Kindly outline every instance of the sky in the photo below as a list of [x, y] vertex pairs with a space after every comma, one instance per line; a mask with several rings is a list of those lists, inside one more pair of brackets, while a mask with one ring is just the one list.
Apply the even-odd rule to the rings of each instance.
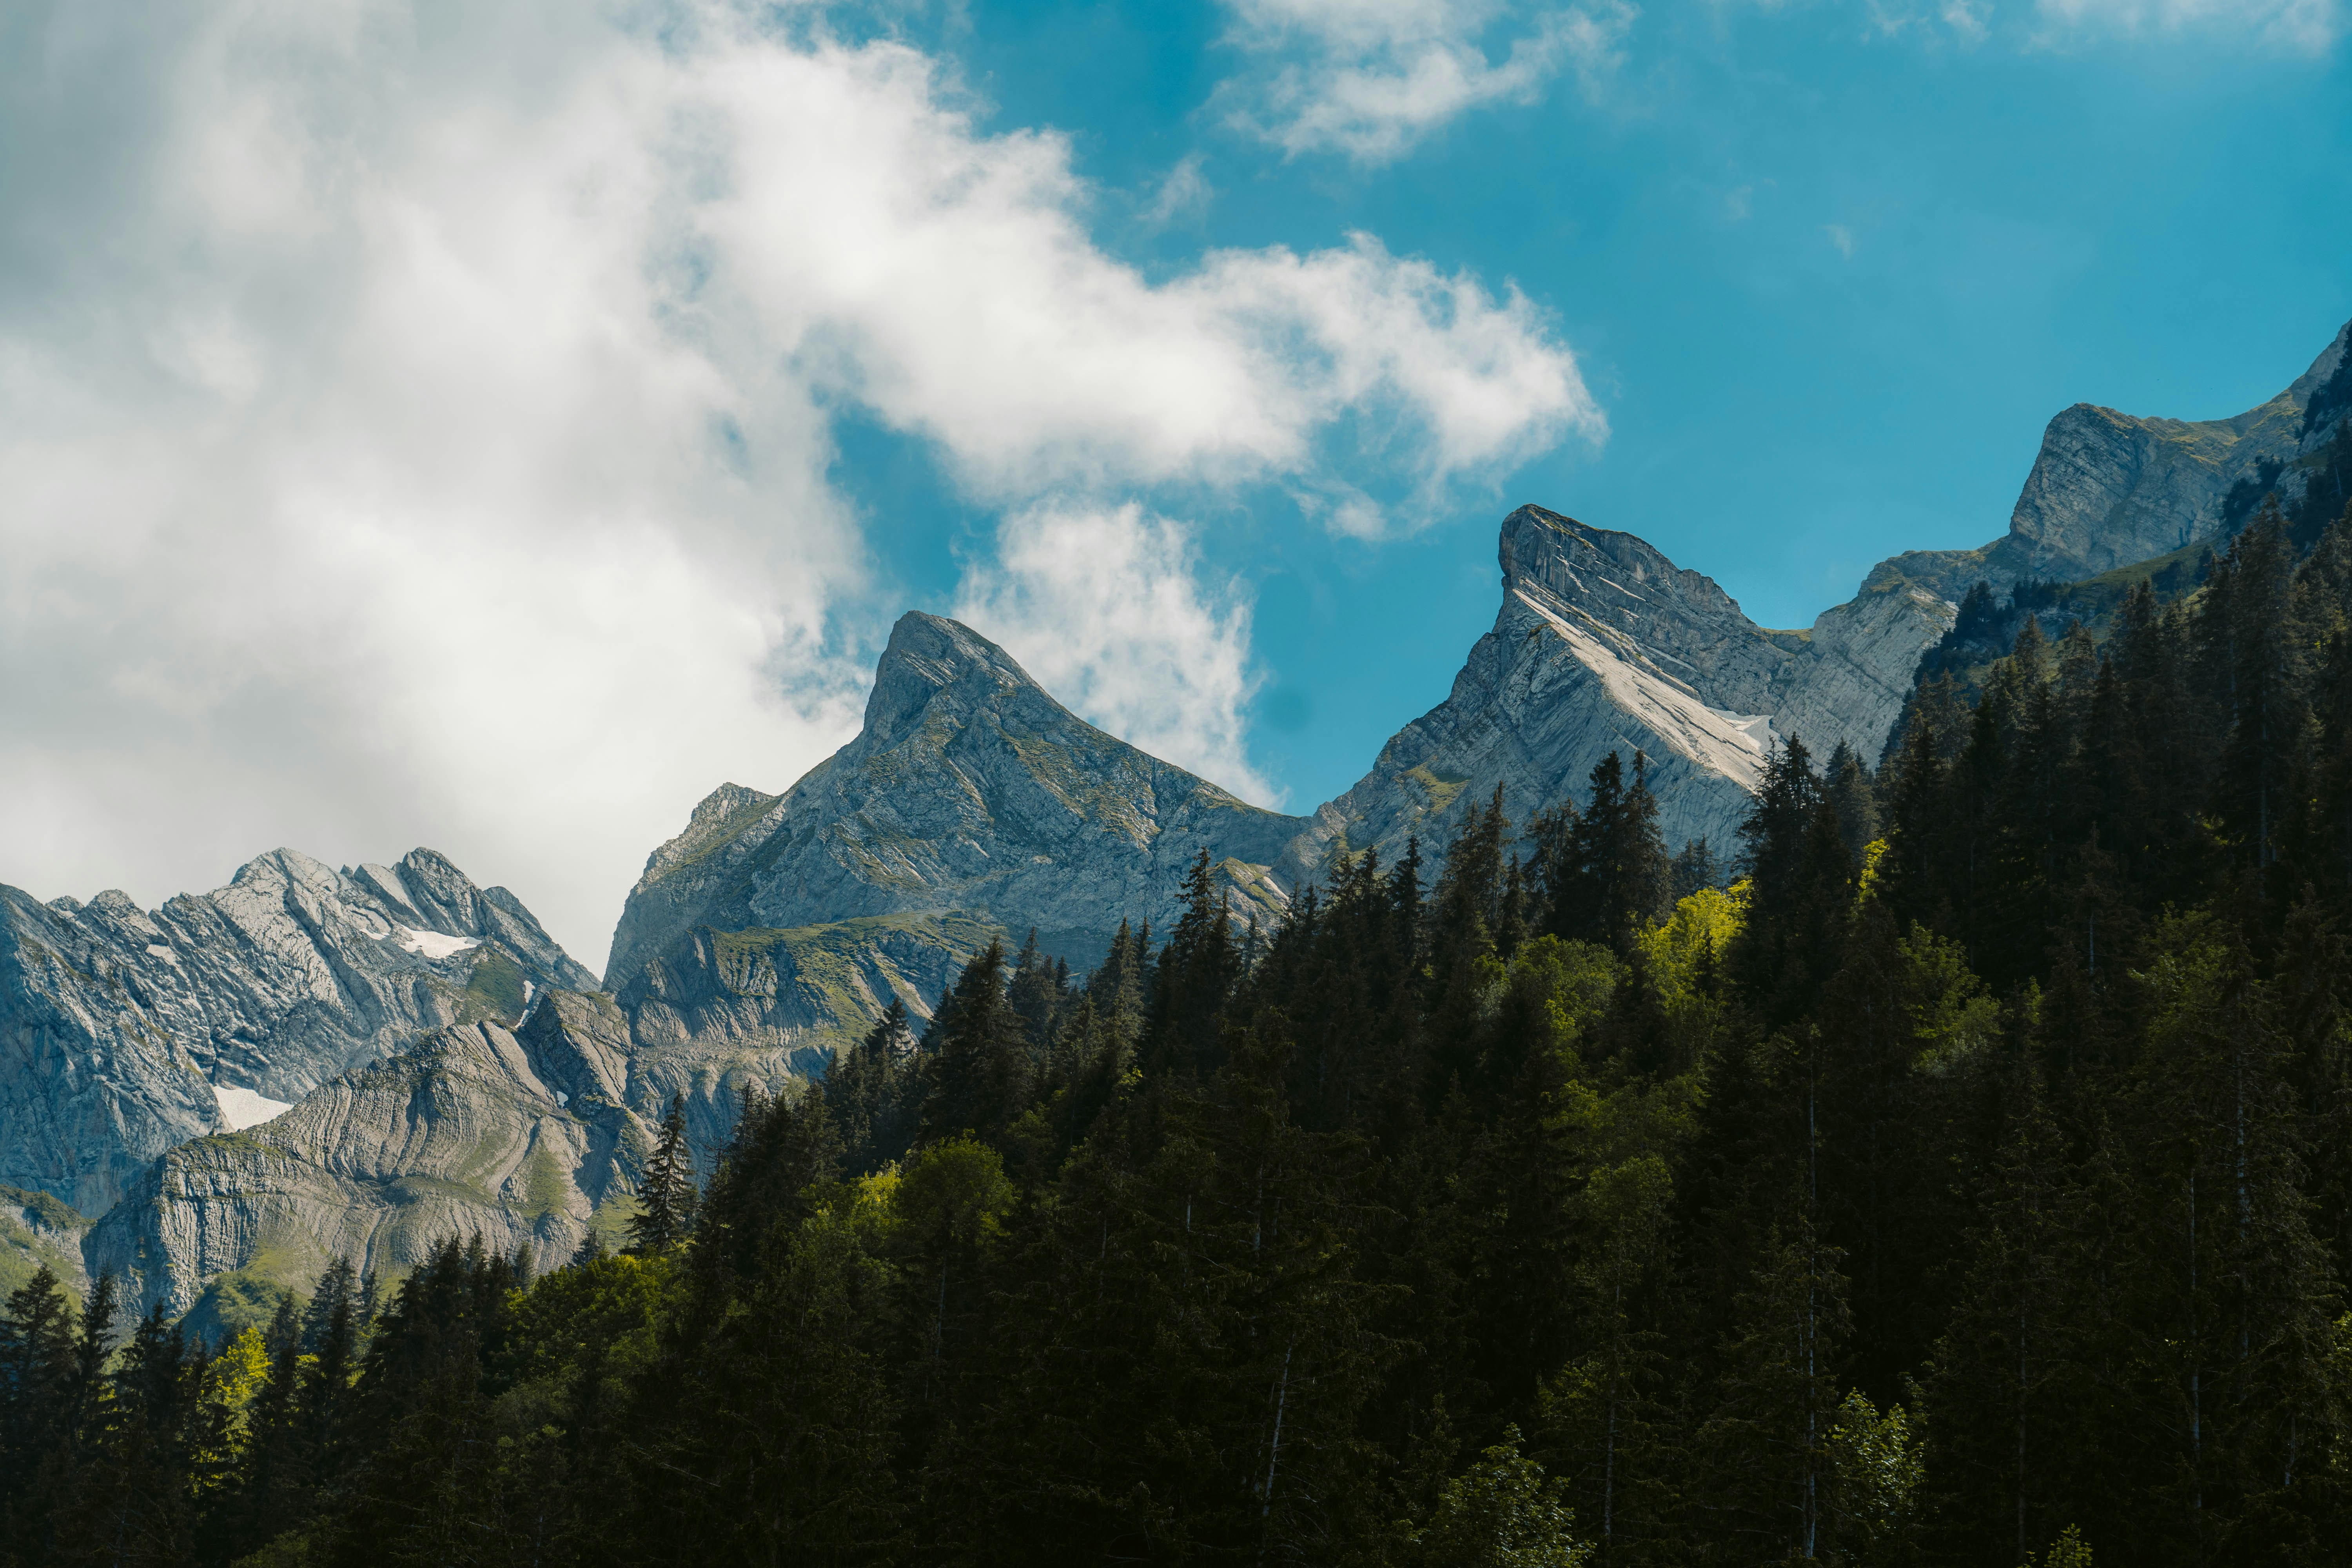
[[2233, 415], [2282, 390], [2352, 317], [2352, 0], [1223, 0], [1202, 5], [276, 0], [0, 4], [0, 879], [46, 899], [120, 886], [151, 907], [282, 844], [345, 865], [429, 846], [520, 897], [593, 969], [647, 853], [722, 781], [779, 792], [855, 732], [875, 658], [904, 610], [952, 614], [998, 640], [1084, 718], [1263, 805], [1304, 813], [1361, 777], [1389, 734], [1438, 702], [1497, 608], [1496, 523], [1528, 500], [1649, 540], [1773, 626], [1805, 626], [1887, 554], [1997, 538], [2051, 415], [2077, 400], [2188, 419]]

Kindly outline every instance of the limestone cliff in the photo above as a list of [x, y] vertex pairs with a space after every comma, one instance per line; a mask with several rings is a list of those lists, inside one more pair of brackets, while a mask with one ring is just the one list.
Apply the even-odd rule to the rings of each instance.
[[1907, 552], [1884, 563], [1957, 601], [1979, 578], [2003, 592], [2023, 577], [2070, 582], [2161, 556], [2188, 545], [2223, 538], [2242, 523], [2263, 494], [2275, 489], [2285, 501], [2299, 499], [2315, 473], [2341, 469], [2321, 457], [2343, 434], [2352, 408], [2352, 323], [2347, 323], [2299, 379], [2263, 405], [2230, 418], [2195, 422], [2131, 416], [2089, 404], [2076, 404], [2052, 418], [2003, 537], [1974, 551]]
[[534, 990], [595, 984], [505, 889], [479, 889], [439, 854], [420, 848], [392, 868], [370, 865], [341, 871], [284, 848], [246, 864], [228, 886], [207, 895], [182, 895], [148, 912], [118, 890], [44, 904], [16, 889], [0, 887], [0, 1183], [48, 1192], [85, 1213], [102, 1213], [150, 1160], [173, 1145], [240, 1119], [224, 1112], [244, 1096], [290, 1103], [355, 1060], [393, 1051], [422, 1033], [465, 1018], [515, 1020]]
[[1669, 843], [1703, 837], [1727, 853], [1769, 747], [1797, 734], [1822, 754], [1843, 739], [1872, 758], [1899, 708], [1919, 655], [1951, 623], [1951, 607], [1934, 594], [1891, 574], [1875, 577], [1854, 601], [1824, 613], [1809, 634], [1759, 628], [1711, 579], [1677, 566], [1646, 542], [1528, 505], [1505, 520], [1499, 548], [1505, 594], [1495, 628], [1477, 643], [1445, 702], [1393, 736], [1365, 779], [1315, 814], [1312, 826], [1287, 848], [1277, 870], [1293, 883], [1319, 875], [1335, 850], [1376, 848], [1384, 861], [1399, 856], [1414, 835], [1433, 852], [1451, 838], [1465, 813], [1500, 789], [1515, 823], [1582, 791], [1591, 768], [1609, 752], [1645, 752]]
[[1262, 809], [1083, 722], [1049, 696], [1003, 649], [951, 620], [909, 613], [893, 627], [857, 738], [778, 796], [726, 784], [698, 805], [684, 834], [653, 852], [617, 930], [605, 981], [646, 1038], [711, 1029], [774, 1045], [827, 1044], [869, 1019], [895, 993], [921, 1016], [956, 969], [992, 935], [1039, 929], [1048, 945], [1082, 962], [1097, 953], [1122, 920], [1172, 921], [1185, 867], [1205, 848], [1239, 910], [1274, 916], [1286, 897], [1268, 870], [1304, 821]]
[[188, 1312], [208, 1290], [306, 1289], [333, 1256], [397, 1278], [446, 1239], [478, 1237], [494, 1249], [525, 1249], [543, 1267], [567, 1258], [593, 1225], [615, 1246], [656, 1126], [673, 1094], [688, 1101], [689, 1136], [706, 1174], [730, 1134], [745, 1090], [787, 1092], [794, 1064], [778, 1053], [699, 1040], [649, 1048], [633, 1042], [618, 1009], [603, 994], [541, 993], [519, 1028], [486, 1021], [445, 1027], [411, 1048], [354, 1068], [319, 1086], [290, 1110], [252, 1129], [202, 1137], [166, 1152], [91, 1231], [84, 1247], [91, 1271], [115, 1271], [141, 1310], [161, 1300], [173, 1313]]

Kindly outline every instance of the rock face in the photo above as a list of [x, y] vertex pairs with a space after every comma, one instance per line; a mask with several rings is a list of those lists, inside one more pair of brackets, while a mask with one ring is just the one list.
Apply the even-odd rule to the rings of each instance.
[[1856, 599], [1822, 615], [1809, 634], [1758, 628], [1711, 579], [1677, 566], [1643, 541], [1528, 506], [1505, 520], [1500, 544], [1505, 598], [1494, 629], [1478, 642], [1446, 701], [1394, 736], [1363, 781], [1319, 811], [1277, 867], [1291, 884], [1319, 875], [1334, 851], [1376, 848], [1385, 862], [1402, 854], [1411, 835], [1433, 851], [1451, 839], [1464, 814], [1502, 789], [1507, 812], [1516, 823], [1583, 790], [1591, 768], [1611, 752], [1645, 752], [1669, 843], [1703, 837], [1727, 852], [1769, 747], [1796, 734], [1822, 754], [1843, 739], [1872, 758], [1897, 712], [1920, 653], [1951, 624], [1952, 608], [1934, 594], [1893, 574], [1875, 574]]
[[81, 1249], [90, 1223], [53, 1195], [12, 1187], [0, 1187], [0, 1300], [25, 1284], [45, 1265], [72, 1291], [78, 1294], [87, 1289], [88, 1279]]
[[283, 848], [247, 864], [227, 887], [205, 896], [182, 895], [150, 912], [119, 891], [44, 904], [15, 889], [0, 888], [0, 1183], [49, 1193], [89, 1215], [105, 1211], [149, 1162], [170, 1147], [227, 1124], [220, 1091], [248, 1091], [275, 1101], [294, 1101], [354, 1061], [396, 1050], [425, 1032], [464, 1019], [517, 1019], [534, 991], [595, 984], [505, 889], [478, 889], [441, 855], [419, 848], [396, 866], [339, 870]]
[[1082, 960], [1100, 951], [1122, 919], [1173, 920], [1185, 867], [1205, 848], [1239, 909], [1277, 913], [1286, 896], [1269, 868], [1305, 822], [1261, 809], [1086, 724], [1046, 694], [1003, 649], [952, 620], [910, 613], [893, 627], [858, 737], [779, 796], [726, 784], [698, 805], [684, 834], [654, 852], [618, 926], [605, 980], [643, 1036], [664, 1038], [697, 1017], [738, 1037], [782, 1046], [830, 1043], [844, 1021], [859, 1027], [896, 993], [921, 1015], [947, 977], [992, 936], [1038, 928], [1047, 947]]
[[193, 1140], [164, 1153], [91, 1232], [85, 1247], [90, 1269], [116, 1271], [140, 1310], [161, 1300], [173, 1314], [191, 1310], [209, 1286], [305, 1287], [332, 1256], [396, 1277], [422, 1260], [440, 1241], [478, 1236], [491, 1248], [529, 1251], [542, 1267], [562, 1262], [594, 1226], [616, 1244], [662, 1111], [674, 1094], [688, 1100], [689, 1134], [706, 1173], [730, 1133], [746, 1088], [769, 1095], [785, 1089], [793, 1065], [775, 1053], [701, 1041], [650, 1049], [635, 1044], [610, 997], [561, 991], [541, 994], [519, 1028], [485, 1021], [445, 1027], [409, 1050], [341, 1072], [265, 1125]]
[[2080, 403], [2053, 417], [2003, 537], [1976, 551], [1909, 552], [1885, 563], [1955, 600], [1979, 578], [2003, 592], [2022, 577], [2074, 581], [2222, 537], [2242, 523], [2263, 493], [2275, 489], [2284, 500], [2297, 499], [2310, 479], [2313, 455], [2338, 437], [2352, 409], [2352, 322], [2347, 324], [2302, 376], [2274, 398], [2231, 419], [2195, 422], [2137, 416]]

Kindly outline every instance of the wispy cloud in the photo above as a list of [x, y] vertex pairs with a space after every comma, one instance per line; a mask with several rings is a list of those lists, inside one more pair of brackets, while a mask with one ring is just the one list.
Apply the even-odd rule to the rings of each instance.
[[1251, 57], [1251, 65], [1222, 91], [1231, 122], [1296, 153], [1329, 150], [1367, 163], [1392, 160], [1425, 136], [1473, 109], [1494, 103], [1532, 101], [1566, 68], [1587, 94], [1597, 93], [1622, 63], [1624, 40], [1637, 14], [1626, 0], [1593, 0], [1575, 5], [1525, 8], [1499, 0], [1227, 0], [1235, 20], [1231, 40]]
[[2331, 51], [2346, 32], [2345, 0], [1864, 0], [1874, 30], [1885, 37], [1913, 37], [1970, 47], [1990, 43], [2027, 52], [2064, 50], [2126, 39], [2155, 45], [2182, 44], [2230, 52], [2253, 51], [2321, 57]]
[[2170, 37], [2200, 34], [2250, 40], [2261, 47], [2315, 56], [2329, 51], [2345, 32], [2342, 0], [2038, 0], [2038, 12], [2047, 29], [2060, 35], [2100, 34], [2147, 37]]
[[1161, 183], [1142, 215], [1146, 224], [1155, 228], [1198, 216], [1207, 210], [1215, 194], [1203, 172], [1203, 159], [1195, 153], [1181, 160]]

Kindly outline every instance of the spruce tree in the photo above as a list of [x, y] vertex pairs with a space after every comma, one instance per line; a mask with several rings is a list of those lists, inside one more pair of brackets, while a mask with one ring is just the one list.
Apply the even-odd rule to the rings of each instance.
[[1004, 953], [1001, 943], [993, 942], [962, 971], [942, 1012], [943, 1025], [938, 1027], [924, 1063], [928, 1087], [921, 1106], [918, 1142], [928, 1142], [970, 1131], [993, 1137], [1005, 1130], [1021, 1112], [1034, 1070], [1025, 1025], [1009, 1001]]
[[656, 1145], [644, 1166], [637, 1191], [638, 1213], [630, 1219], [631, 1253], [657, 1257], [684, 1239], [691, 1225], [696, 1196], [692, 1153], [688, 1141], [683, 1097], [675, 1094], [658, 1129]]

